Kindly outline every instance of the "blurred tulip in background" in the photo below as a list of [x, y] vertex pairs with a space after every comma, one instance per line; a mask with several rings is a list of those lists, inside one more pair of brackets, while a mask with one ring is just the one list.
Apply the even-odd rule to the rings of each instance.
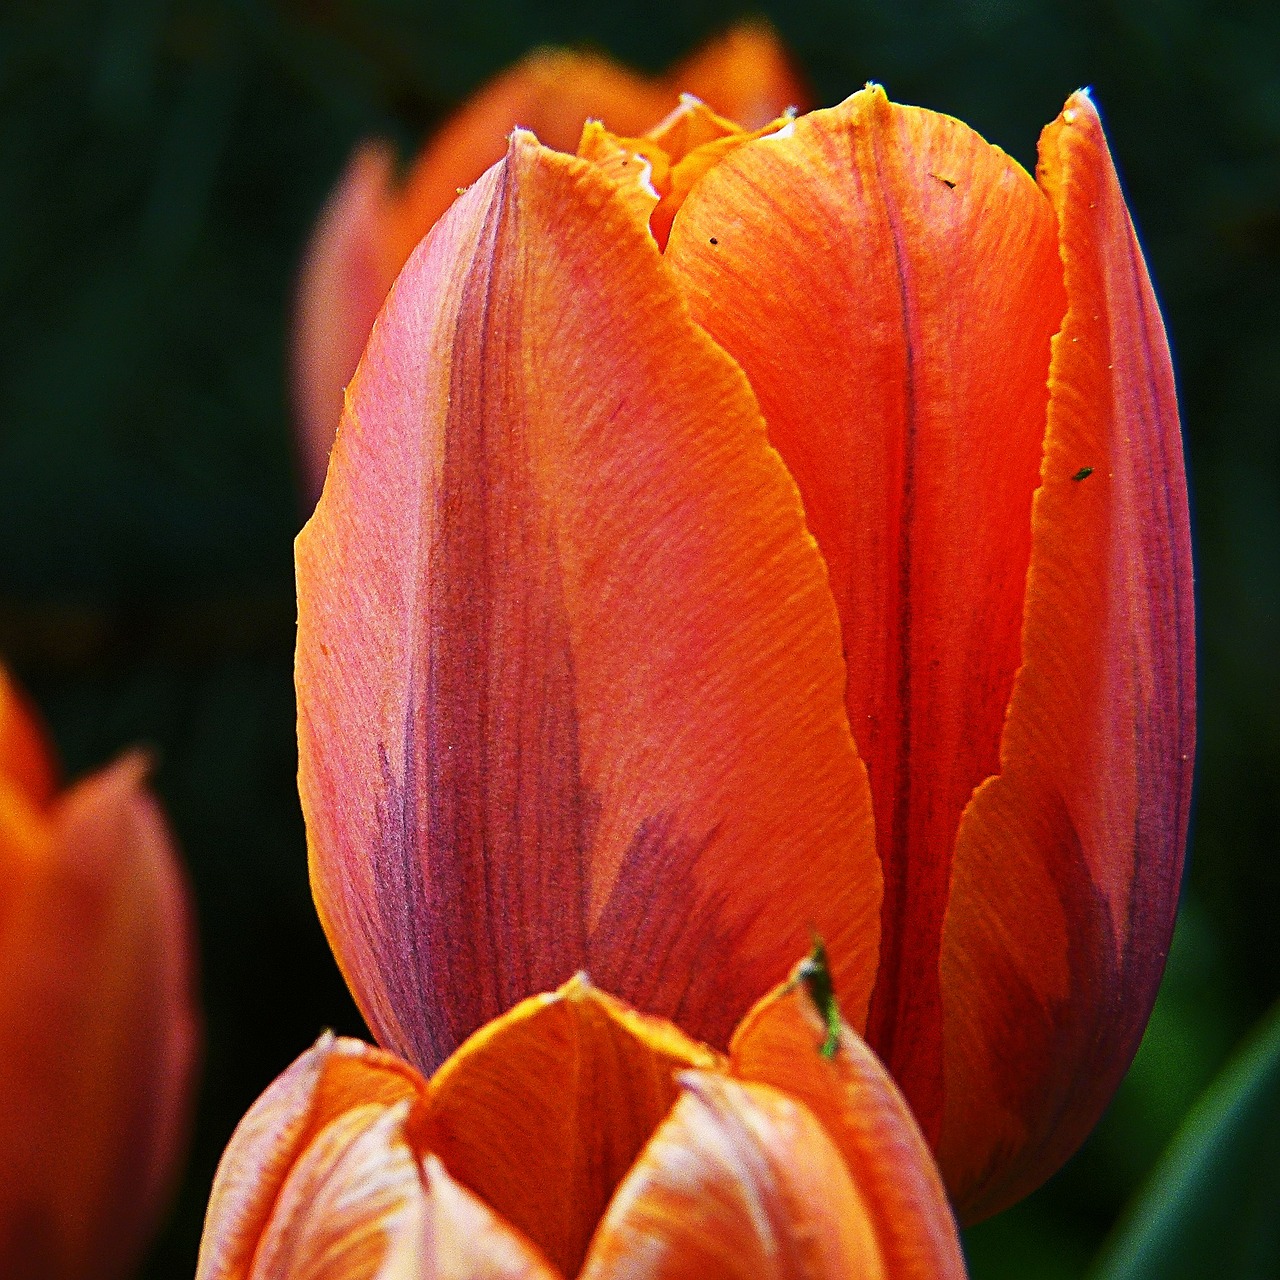
[[135, 753], [61, 792], [51, 755], [26, 701], [0, 668], [0, 1151], [0, 1274], [7, 1280], [120, 1280], [138, 1265], [174, 1186], [185, 1147], [198, 1058], [199, 1024], [194, 993], [192, 920], [187, 888], [164, 820], [149, 790], [147, 760]]
[[695, 94], [715, 109], [750, 128], [766, 124], [789, 107], [808, 107], [809, 94], [768, 25], [754, 23], [737, 26], [657, 79], [642, 76], [595, 54], [553, 49], [535, 51], [484, 88], [427, 143], [402, 182], [396, 178], [393, 151], [383, 143], [368, 143], [356, 153], [322, 214], [308, 249], [298, 290], [293, 348], [294, 403], [302, 484], [311, 503], [318, 497], [342, 406], [342, 398], [386, 293], [414, 247], [464, 188], [504, 155], [511, 130], [519, 126], [533, 131], [547, 146], [573, 151], [587, 119], [598, 119], [622, 134], [642, 132], [676, 106], [682, 91]]
[[726, 1057], [689, 1039], [668, 1022], [644, 1017], [576, 978], [554, 993], [533, 996], [470, 1038], [428, 1082], [403, 1060], [360, 1042], [325, 1036], [280, 1077], [249, 1112], [228, 1147], [213, 1189], [197, 1280], [286, 1280], [322, 1274], [330, 1280], [365, 1280], [374, 1277], [683, 1277], [725, 1275], [781, 1280], [879, 1276], [887, 1280], [959, 1280], [965, 1271], [955, 1226], [936, 1168], [903, 1100], [875, 1056], [845, 1027], [825, 1054], [828, 1027], [803, 984], [795, 980], [763, 999], [737, 1030]]
[[903, 1087], [964, 1218], [986, 1217], [1040, 1185], [1089, 1133], [1133, 1055], [1154, 999], [1174, 920], [1187, 827], [1194, 731], [1192, 580], [1181, 442], [1166, 336], [1094, 104], [1077, 93], [1041, 137], [1038, 181], [956, 119], [891, 103], [873, 86], [834, 108], [745, 132], [692, 99], [640, 139], [588, 125], [575, 158], [520, 132], [407, 261], [350, 387], [322, 501], [298, 541], [300, 782], [320, 916], [360, 1007], [383, 1045], [430, 1072], [484, 1023], [582, 968], [604, 989], [718, 1047], [816, 929], [827, 939], [844, 1007]]

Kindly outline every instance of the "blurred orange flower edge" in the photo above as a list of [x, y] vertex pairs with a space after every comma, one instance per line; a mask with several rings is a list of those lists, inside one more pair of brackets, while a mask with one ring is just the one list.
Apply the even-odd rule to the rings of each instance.
[[196, 1004], [192, 915], [188, 888], [163, 817], [147, 785], [148, 761], [135, 752], [64, 791], [40, 725], [24, 696], [0, 667], [0, 1150], [0, 1274], [20, 1280], [115, 1280], [133, 1273], [169, 1199], [186, 1145], [199, 1057], [200, 1023]]
[[657, 79], [647, 78], [595, 54], [556, 49], [538, 49], [486, 86], [427, 142], [402, 183], [396, 179], [394, 155], [388, 145], [375, 141], [358, 149], [320, 218], [303, 261], [296, 301], [292, 361], [298, 457], [304, 491], [312, 504], [320, 493], [342, 405], [342, 397], [388, 291], [412, 250], [464, 189], [503, 156], [513, 127], [527, 128], [549, 147], [572, 153], [587, 119], [603, 120], [621, 134], [639, 134], [676, 107], [683, 92], [695, 95], [716, 111], [750, 128], [763, 126], [790, 108], [808, 108], [810, 94], [770, 27], [757, 21], [735, 27]]

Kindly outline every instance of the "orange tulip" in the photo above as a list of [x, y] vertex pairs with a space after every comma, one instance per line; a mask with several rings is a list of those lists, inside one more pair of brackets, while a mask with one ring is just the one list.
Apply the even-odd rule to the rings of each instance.
[[484, 88], [426, 144], [403, 183], [396, 180], [394, 152], [385, 143], [367, 143], [356, 152], [322, 214], [309, 245], [299, 283], [293, 357], [294, 399], [303, 485], [311, 502], [320, 494], [346, 387], [387, 293], [414, 247], [464, 188], [504, 155], [512, 128], [529, 128], [548, 146], [572, 153], [588, 117], [600, 119], [622, 134], [639, 133], [676, 106], [682, 92], [693, 93], [724, 114], [754, 127], [767, 123], [789, 107], [808, 107], [808, 94], [769, 26], [748, 22], [733, 29], [656, 80], [643, 77], [594, 54], [548, 49], [535, 51]]
[[148, 1241], [172, 1184], [185, 1139], [198, 1037], [192, 990], [190, 921], [187, 894], [163, 818], [146, 788], [146, 762], [133, 754], [59, 795], [44, 738], [14, 686], [0, 669], [0, 1151], [0, 1275], [17, 1280], [113, 1280], [130, 1272]]
[[300, 779], [318, 909], [347, 978], [379, 1041], [428, 1070], [486, 1020], [581, 968], [607, 989], [718, 1047], [815, 928], [826, 937], [846, 1011], [904, 1088], [962, 1214], [976, 1220], [1026, 1194], [1057, 1168], [1093, 1125], [1132, 1056], [1154, 999], [1172, 927], [1186, 833], [1194, 728], [1193, 616], [1186, 492], [1170, 360], [1161, 321], [1094, 105], [1077, 93], [1041, 138], [1039, 182], [956, 120], [889, 102], [877, 87], [753, 137], [693, 103], [637, 141], [586, 128], [579, 158], [551, 151], [523, 132], [415, 251], [389, 298], [349, 392], [322, 500], [298, 542]]
[[329, 1280], [375, 1277], [635, 1277], [881, 1277], [885, 1280], [951, 1280], [965, 1274], [955, 1227], [940, 1179], [906, 1104], [866, 1045], [842, 1026], [828, 1047], [826, 1027], [805, 989], [793, 982], [766, 997], [738, 1027], [727, 1058], [688, 1038], [670, 1023], [639, 1015], [578, 977], [553, 993], [531, 997], [471, 1037], [428, 1081], [390, 1053], [327, 1035], [290, 1067], [251, 1109], [231, 1140], [214, 1183], [196, 1280], [284, 1280], [322, 1274]]

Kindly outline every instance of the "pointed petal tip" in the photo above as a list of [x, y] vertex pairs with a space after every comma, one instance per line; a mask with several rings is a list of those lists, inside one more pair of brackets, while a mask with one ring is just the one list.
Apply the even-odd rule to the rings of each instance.
[[508, 156], [514, 155], [528, 149], [542, 149], [542, 144], [536, 134], [532, 129], [522, 126], [516, 126], [508, 136]]
[[719, 1058], [664, 1021], [646, 1017], [589, 984], [580, 973], [553, 992], [527, 999], [474, 1033], [433, 1076], [424, 1141], [457, 1179], [568, 1274], [576, 1274], [590, 1237], [614, 1190], [676, 1099], [675, 1071], [688, 1067], [717, 1068]]
[[720, 113], [733, 119], [747, 129], [756, 129], [782, 113], [789, 104], [807, 111], [812, 104], [812, 95], [771, 24], [765, 19], [752, 18], [734, 24], [668, 73], [666, 84], [677, 90], [691, 91]]
[[103, 770], [99, 777], [124, 791], [136, 790], [149, 784], [158, 766], [158, 755], [149, 747], [135, 746], [127, 749]]
[[[279, 1211], [282, 1196], [294, 1182], [294, 1203], [306, 1202], [296, 1188], [309, 1179], [314, 1188], [316, 1170], [340, 1170], [350, 1150], [372, 1131], [394, 1136], [399, 1147], [412, 1144], [405, 1121], [425, 1096], [426, 1084], [409, 1065], [373, 1045], [326, 1031], [272, 1082], [240, 1121], [220, 1160], [210, 1195], [197, 1266], [197, 1280], [247, 1280], [263, 1247], [278, 1248], [289, 1235], [287, 1214]], [[298, 1239], [325, 1227], [325, 1214], [305, 1211], [297, 1217]], [[376, 1153], [365, 1169], [385, 1174], [390, 1165]], [[302, 1271], [263, 1269], [271, 1274], [296, 1275]], [[362, 1179], [366, 1192], [379, 1180]]]
[[767, 995], [740, 1024], [730, 1048], [730, 1071], [737, 1079], [773, 1087], [806, 1106], [826, 1129], [865, 1199], [888, 1274], [896, 1280], [959, 1280], [965, 1273], [954, 1221], [938, 1171], [911, 1110], [887, 1070], [864, 1041], [842, 1022], [833, 1042], [829, 1018], [799, 966], [792, 979]]
[[1101, 116], [1091, 86], [1083, 86], [1069, 95], [1060, 114], [1062, 120], [1068, 125], [1076, 123], [1082, 114], [1089, 123], [1101, 124]]

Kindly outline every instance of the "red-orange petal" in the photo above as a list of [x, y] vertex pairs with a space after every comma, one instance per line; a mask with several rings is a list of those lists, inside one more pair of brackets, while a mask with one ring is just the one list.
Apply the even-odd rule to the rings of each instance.
[[740, 1082], [715, 1074], [688, 1072], [681, 1076], [684, 1092], [617, 1192], [597, 1231], [582, 1271], [582, 1280], [602, 1280], [621, 1275], [641, 1280], [844, 1280], [850, 1277], [890, 1280], [893, 1275], [880, 1254], [867, 1200], [822, 1125], [804, 1105], [767, 1086]]
[[627, 139], [611, 134], [595, 121], [587, 123], [577, 154], [602, 168], [644, 216], [660, 249], [666, 248], [672, 223], [689, 193], [702, 177], [734, 150], [759, 137], [777, 132], [789, 124], [791, 116], [778, 117], [751, 133], [714, 113], [701, 100], [685, 95], [679, 107], [641, 139]]
[[1096, 1121], [1137, 1047], [1162, 970], [1173, 923], [1185, 844], [1194, 742], [1194, 629], [1187, 499], [1173, 375], [1162, 321], [1096, 111], [1087, 94], [1079, 93], [1043, 134], [1039, 178], [1057, 213], [1070, 309], [1053, 349], [1043, 481], [1035, 500], [1023, 654], [1001, 747], [1001, 773], [976, 794], [959, 832], [942, 958], [947, 1108], [939, 1155], [953, 1195], [969, 1220], [994, 1213], [1040, 1184], [1072, 1152]]
[[576, 154], [591, 163], [613, 183], [619, 195], [629, 204], [633, 218], [641, 224], [648, 224], [665, 190], [669, 187], [670, 169], [669, 157], [658, 144], [640, 140], [620, 138], [608, 132], [599, 122], [589, 121], [585, 127]]
[[666, 256], [697, 320], [742, 366], [761, 402], [770, 435], [800, 485], [809, 525], [826, 559], [842, 622], [850, 722], [870, 776], [885, 884], [881, 966], [867, 1035], [903, 1087], [927, 1135], [936, 1136], [941, 1120], [941, 1012], [937, 964], [956, 828], [974, 788], [997, 769], [999, 735], [1016, 668], [1030, 540], [1030, 506], [1041, 457], [1050, 339], [1065, 311], [1052, 208], [1027, 173], [957, 120], [891, 103], [874, 87], [733, 152], [696, 185], [676, 218]]
[[372, 326], [404, 258], [397, 259], [386, 249], [386, 224], [393, 201], [393, 155], [388, 147], [373, 142], [358, 149], [320, 215], [306, 251], [298, 281], [292, 339], [293, 402], [296, 421], [295, 443], [305, 495], [313, 505], [323, 486], [336, 427], [341, 414], [345, 389], [368, 339]]
[[57, 787], [58, 773], [53, 754], [35, 709], [4, 667], [0, 664], [0, 787], [7, 783], [14, 786], [38, 808], [45, 808], [52, 802]]
[[352, 387], [321, 504], [298, 540], [300, 780], [317, 906], [343, 968], [378, 1039], [426, 1068], [515, 1001], [585, 969], [599, 985], [721, 1047], [749, 1005], [782, 978], [815, 927], [824, 934], [853, 1021], [863, 1018], [876, 965], [880, 886], [864, 772], [847, 729], [838, 625], [822, 564], [743, 374], [691, 321], [644, 226], [594, 167], [516, 135], [509, 155], [455, 205], [400, 276]]
[[886, 1274], [896, 1280], [962, 1280], [966, 1273], [956, 1227], [945, 1190], [931, 1154], [902, 1095], [868, 1045], [845, 1026], [830, 1057], [822, 1052], [829, 1032], [803, 985], [794, 979], [765, 997], [740, 1024], [730, 1045], [730, 1070], [736, 1077], [773, 1086], [805, 1105], [818, 1118], [842, 1155], [863, 1198]]
[[166, 826], [145, 784], [146, 763], [130, 756], [71, 789], [38, 822], [16, 823], [17, 813], [0, 798], [0, 848], [4, 877], [0, 961], [0, 1165], [0, 1273], [55, 1277], [122, 1276], [136, 1263], [165, 1203], [185, 1141], [199, 1039], [194, 1001], [190, 912], [186, 890]]
[[415, 1070], [392, 1055], [364, 1043], [327, 1034], [293, 1063], [254, 1104], [235, 1131], [221, 1161], [211, 1193], [197, 1267], [197, 1280], [247, 1280], [288, 1178], [321, 1133], [347, 1113], [358, 1111], [369, 1120], [425, 1098], [426, 1084]]
[[664, 1021], [641, 1016], [577, 977], [555, 993], [533, 996], [477, 1032], [440, 1070], [431, 1082], [429, 1112], [420, 1138], [457, 1179], [542, 1250], [567, 1275], [577, 1274], [591, 1234], [614, 1190], [677, 1097], [676, 1071], [690, 1067], [716, 1068], [720, 1059]]

